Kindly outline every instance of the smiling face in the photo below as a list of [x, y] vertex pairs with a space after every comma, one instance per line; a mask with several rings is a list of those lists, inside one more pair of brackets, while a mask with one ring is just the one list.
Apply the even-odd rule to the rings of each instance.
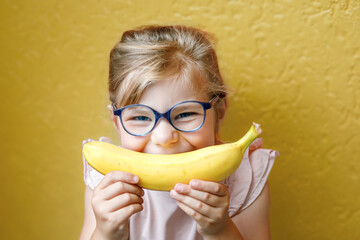
[[[218, 122], [215, 117], [215, 112], [213, 108], [206, 111], [206, 118], [202, 127], [198, 130], [194, 132], [182, 132], [175, 129], [165, 118], [161, 118], [151, 132], [144, 136], [133, 136], [127, 133], [121, 125], [119, 117], [113, 115], [113, 122], [121, 142], [122, 147], [135, 151], [154, 154], [171, 154], [185, 152], [194, 150], [209, 146], [214, 145], [216, 134], [215, 129]], [[141, 96], [138, 103], [146, 105], [161, 113], [168, 111], [171, 107], [180, 102], [191, 100], [206, 102], [210, 100], [206, 94], [202, 94], [189, 84], [184, 83], [180, 83], [173, 78], [169, 77], [161, 80], [148, 86]]]

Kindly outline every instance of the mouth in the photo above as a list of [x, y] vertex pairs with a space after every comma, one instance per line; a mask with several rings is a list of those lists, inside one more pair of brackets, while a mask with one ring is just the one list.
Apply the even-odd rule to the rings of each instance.
[[160, 151], [149, 151], [145, 153], [152, 154], [167, 155], [175, 154], [180, 153], [187, 152], [185, 151], [180, 151], [168, 150], [170, 151], [164, 150], [166, 151], [162, 150], [158, 150]]
[[168, 155], [181, 153], [193, 151], [194, 149], [190, 148], [192, 149], [169, 149], [171, 148], [167, 149], [162, 148], [160, 149], [155, 148], [153, 149], [146, 149], [148, 150], [144, 151], [144, 153], [153, 154], [157, 154]]

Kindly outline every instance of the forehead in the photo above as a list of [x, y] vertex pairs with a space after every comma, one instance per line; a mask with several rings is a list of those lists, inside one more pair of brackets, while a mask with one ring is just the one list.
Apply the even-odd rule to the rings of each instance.
[[186, 95], [190, 93], [194, 96], [190, 98], [198, 97], [205, 98], [209, 95], [208, 82], [205, 73], [199, 67], [187, 66], [188, 67], [179, 69], [170, 68], [160, 71], [150, 68], [141, 69], [130, 72], [120, 86], [116, 97], [116, 101], [120, 107], [133, 104], [140, 103], [139, 101], [144, 101], [146, 94], [150, 89], [153, 93], [153, 88], [162, 89], [159, 93], [153, 95], [152, 97], [156, 97], [160, 95], [168, 94], [170, 100], [182, 92]]
[[206, 94], [195, 86], [189, 81], [180, 81], [173, 77], [167, 77], [169, 78], [164, 78], [157, 81], [148, 85], [139, 100], [139, 104], [144, 104], [149, 106], [157, 110], [161, 111], [165, 111], [170, 108], [174, 105], [180, 102], [190, 100], [204, 101], [208, 101]]

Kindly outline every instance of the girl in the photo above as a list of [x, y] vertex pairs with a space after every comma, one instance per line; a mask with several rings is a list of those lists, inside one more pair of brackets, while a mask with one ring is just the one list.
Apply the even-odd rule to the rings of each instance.
[[[112, 121], [119, 137], [122, 147], [136, 151], [154, 154], [171, 154], [189, 151], [222, 143], [218, 136], [219, 127], [223, 121], [227, 105], [226, 90], [219, 69], [215, 52], [208, 33], [191, 27], [179, 26], [147, 26], [123, 33], [121, 40], [110, 52], [109, 89]], [[178, 239], [270, 239], [269, 222], [269, 190], [267, 179], [277, 153], [276, 151], [261, 149], [262, 139], [257, 139], [247, 150], [240, 166], [235, 173], [220, 183], [194, 179], [188, 184], [178, 184], [169, 192], [153, 191], [141, 188], [137, 185], [139, 177], [127, 172], [114, 171], [104, 176], [92, 168], [84, 160], [84, 179], [86, 184], [85, 199], [85, 218], [80, 239], [147, 239], [156, 240], [167, 239], [171, 240]], [[169, 113], [171, 119], [161, 118], [155, 121], [155, 112], [160, 113]], [[209, 102], [210, 108], [203, 108]], [[99, 140], [108, 141], [105, 137]]]

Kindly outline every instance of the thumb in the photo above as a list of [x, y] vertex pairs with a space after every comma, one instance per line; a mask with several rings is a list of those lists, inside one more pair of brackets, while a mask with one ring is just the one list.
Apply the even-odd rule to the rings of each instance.
[[252, 151], [256, 150], [257, 149], [262, 148], [263, 144], [263, 142], [262, 138], [259, 138], [255, 139], [251, 145], [250, 144], [249, 150]]
[[108, 137], [103, 137], [105, 136], [99, 138], [100, 143], [101, 142], [105, 142], [110, 143], [112, 144], [112, 140]]

